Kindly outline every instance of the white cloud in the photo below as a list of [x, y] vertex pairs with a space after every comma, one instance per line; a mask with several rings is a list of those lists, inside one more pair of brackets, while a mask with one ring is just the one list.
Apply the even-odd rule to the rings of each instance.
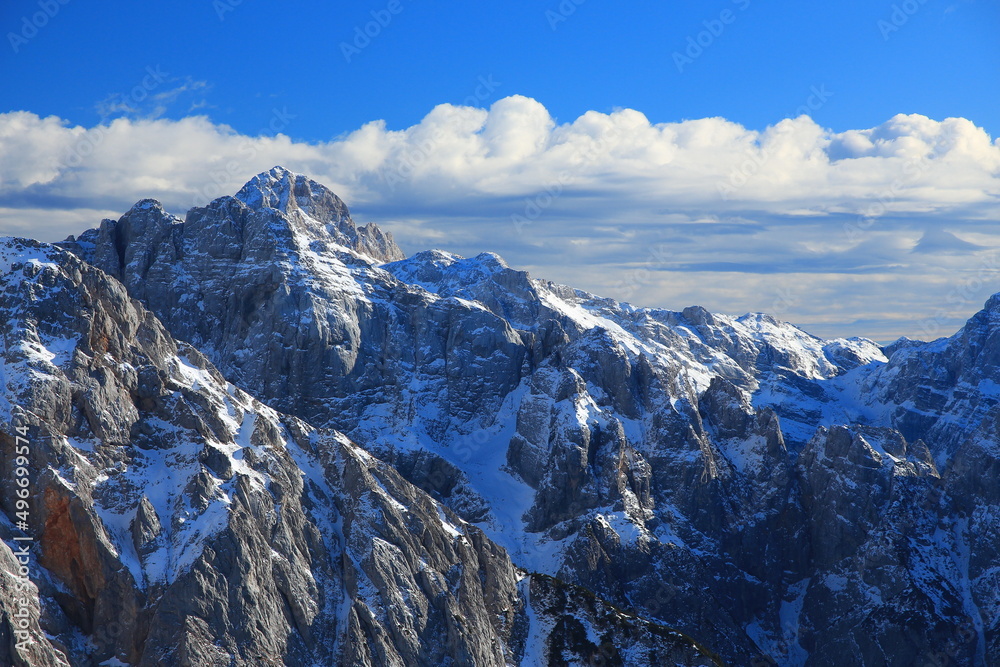
[[[785, 282], [813, 288], [837, 304], [801, 298], [782, 315], [789, 320], [816, 323], [824, 332], [922, 335], [913, 323], [940, 306], [963, 277], [1000, 244], [1000, 233], [992, 228], [1000, 213], [1000, 143], [967, 119], [898, 115], [879, 126], [834, 133], [802, 115], [757, 132], [719, 117], [654, 125], [639, 111], [589, 112], [570, 122], [556, 123], [541, 103], [519, 95], [496, 101], [489, 110], [440, 104], [415, 126], [393, 131], [377, 120], [330, 142], [298, 143], [283, 134], [244, 136], [201, 115], [177, 120], [122, 118], [88, 129], [22, 111], [0, 115], [0, 233], [33, 233], [48, 241], [81, 231], [80, 219], [93, 212], [123, 211], [140, 197], [156, 197], [177, 214], [235, 190], [254, 174], [278, 163], [326, 183], [348, 202], [362, 221], [374, 220], [393, 230], [408, 252], [434, 245], [465, 253], [497, 249], [512, 265], [529, 266], [540, 275], [645, 304], [678, 307], [696, 302], [721, 310], [771, 309]], [[1000, 276], [970, 293], [962, 306], [970, 313], [989, 292], [1000, 290]], [[864, 323], [864, 331], [835, 327], [829, 313]], [[292, 128], [295, 119], [276, 111], [269, 130]], [[671, 247], [671, 261], [647, 257], [655, 247]], [[915, 287], [912, 300], [900, 295], [907, 281]], [[942, 243], [951, 238], [975, 238], [975, 244]]]

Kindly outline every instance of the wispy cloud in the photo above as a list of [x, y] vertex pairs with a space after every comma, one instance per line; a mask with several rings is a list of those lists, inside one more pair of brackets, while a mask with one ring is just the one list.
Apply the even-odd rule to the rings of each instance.
[[[73, 127], [58, 118], [17, 111], [0, 116], [0, 225], [4, 233], [24, 233], [17, 220], [31, 220], [36, 234], [50, 240], [78, 231], [76, 210], [122, 211], [140, 197], [153, 196], [177, 213], [236, 189], [251, 176], [278, 163], [327, 183], [349, 203], [358, 218], [390, 227], [409, 252], [435, 246], [467, 254], [490, 249], [536, 274], [649, 306], [681, 307], [695, 302], [725, 312], [784, 309], [780, 316], [824, 334], [858, 334], [887, 339], [899, 334], [923, 335], [916, 323], [940, 305], [966, 273], [977, 271], [1000, 244], [1000, 143], [968, 119], [897, 115], [876, 127], [834, 132], [801, 115], [756, 132], [720, 117], [654, 125], [639, 111], [590, 112], [560, 124], [535, 100], [515, 95], [497, 101], [488, 109], [440, 104], [416, 125], [396, 131], [377, 120], [331, 142], [300, 143], [279, 132], [248, 137], [199, 115], [172, 121], [156, 117], [156, 110], [204, 91], [204, 82], [185, 81], [150, 92], [145, 113], [132, 111], [93, 128]], [[979, 278], [977, 291], [944, 326], [954, 325], [1000, 284]], [[276, 110], [276, 132], [294, 123], [294, 110]], [[749, 161], [739, 188], [725, 188]], [[35, 224], [39, 211], [52, 211], [51, 224]], [[669, 249], [652, 257], [650, 247]]]
[[129, 90], [109, 94], [95, 105], [95, 109], [104, 122], [117, 118], [144, 119], [156, 119], [162, 117], [174, 108], [186, 106], [188, 110], [180, 112], [190, 114], [192, 111], [210, 106], [204, 96], [211, 87], [207, 81], [196, 80], [189, 76], [176, 77], [164, 72], [158, 67], [148, 67], [146, 73], [137, 85]]

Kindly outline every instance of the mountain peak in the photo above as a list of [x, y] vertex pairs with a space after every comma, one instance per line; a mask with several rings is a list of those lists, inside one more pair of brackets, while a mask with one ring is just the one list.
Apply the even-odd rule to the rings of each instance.
[[394, 244], [391, 234], [370, 223], [359, 228], [352, 219], [348, 208], [344, 201], [324, 185], [302, 174], [293, 172], [281, 166], [276, 166], [269, 170], [257, 174], [240, 189], [235, 198], [254, 210], [274, 209], [290, 219], [299, 230], [318, 240], [325, 240], [331, 237], [335, 242], [383, 261], [391, 261], [404, 258], [403, 252]]
[[290, 215], [297, 210], [322, 223], [340, 223], [350, 219], [350, 215], [347, 205], [335, 194], [325, 186], [301, 174], [295, 173], [278, 165], [268, 171], [260, 173], [248, 181], [236, 195], [237, 199], [254, 209], [271, 208]]

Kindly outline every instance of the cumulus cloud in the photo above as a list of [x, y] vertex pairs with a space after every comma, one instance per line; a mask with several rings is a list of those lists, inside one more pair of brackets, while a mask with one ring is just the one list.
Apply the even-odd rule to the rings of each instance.
[[[417, 124], [397, 131], [376, 120], [329, 142], [297, 142], [282, 133], [294, 126], [294, 118], [276, 109], [267, 129], [250, 137], [198, 115], [181, 119], [119, 118], [88, 129], [27, 112], [0, 113], [0, 233], [23, 233], [26, 228], [48, 241], [79, 231], [84, 215], [123, 211], [140, 197], [155, 197], [177, 214], [234, 191], [254, 174], [278, 163], [326, 183], [347, 201], [359, 219], [385, 224], [410, 252], [434, 246], [469, 254], [490, 248], [537, 274], [638, 303], [676, 308], [698, 302], [720, 311], [777, 310], [784, 318], [818, 327], [819, 333], [859, 333], [885, 338], [900, 333], [927, 337], [917, 324], [988, 259], [1000, 242], [992, 224], [1000, 212], [1000, 143], [967, 119], [898, 115], [876, 127], [834, 132], [801, 115], [757, 132], [720, 117], [653, 124], [640, 111], [591, 112], [559, 124], [537, 100], [515, 95], [495, 102], [489, 110], [444, 104], [434, 108]], [[936, 320], [953, 326], [992, 291], [1000, 291], [1000, 279], [989, 274], [963, 293], [961, 308]], [[789, 285], [829, 298], [789, 297]], [[831, 316], [861, 324], [863, 331], [835, 325]]]

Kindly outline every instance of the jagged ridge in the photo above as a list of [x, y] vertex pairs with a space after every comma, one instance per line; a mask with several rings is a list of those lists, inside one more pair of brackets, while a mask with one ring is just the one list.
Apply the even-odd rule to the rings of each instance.
[[[296, 211], [338, 210], [324, 190], [273, 170], [246, 186], [262, 195], [225, 198], [187, 214], [181, 245], [174, 240], [178, 223], [161, 212], [136, 227], [159, 232], [125, 237], [90, 233], [66, 246], [115, 275], [156, 313], [174, 335], [203, 349], [227, 378], [279, 408], [322, 426], [339, 428], [506, 547], [515, 563], [581, 585], [642, 616], [672, 625], [706, 642], [732, 661], [774, 660], [784, 665], [870, 663], [911, 664], [939, 650], [962, 664], [981, 664], [997, 652], [996, 495], [986, 480], [997, 471], [994, 320], [991, 307], [951, 339], [928, 345], [898, 345], [884, 351], [866, 339], [825, 341], [761, 314], [730, 318], [693, 307], [679, 312], [639, 308], [532, 278], [488, 253], [469, 260], [437, 251], [406, 258], [364, 256], [354, 248], [313, 238], [314, 227], [295, 225]], [[281, 232], [244, 234], [240, 231], [275, 219]], [[133, 208], [116, 226], [129, 230], [148, 210]], [[320, 193], [314, 207], [305, 193]]]
[[[25, 531], [10, 523], [18, 498], [14, 484], [0, 491], [2, 588], [0, 662], [13, 665], [158, 664], [187, 665], [332, 664], [371, 665], [518, 664], [525, 655], [528, 637], [571, 647], [573, 641], [546, 608], [531, 604], [527, 593], [532, 577], [514, 568], [504, 551], [340, 433], [315, 429], [295, 417], [279, 414], [226, 382], [205, 357], [187, 343], [178, 343], [115, 279], [59, 249], [29, 240], [0, 240], [0, 312], [2, 316], [0, 470], [9, 480], [18, 442], [30, 442], [30, 514]], [[622, 645], [687, 664], [712, 665], [701, 649], [681, 637], [644, 633]], [[19, 565], [9, 544], [24, 533], [33, 537], [31, 582], [24, 593], [14, 594]], [[594, 633], [616, 633], [617, 624], [586, 612], [576, 615]], [[29, 613], [24, 629], [15, 621], [22, 607]]]

